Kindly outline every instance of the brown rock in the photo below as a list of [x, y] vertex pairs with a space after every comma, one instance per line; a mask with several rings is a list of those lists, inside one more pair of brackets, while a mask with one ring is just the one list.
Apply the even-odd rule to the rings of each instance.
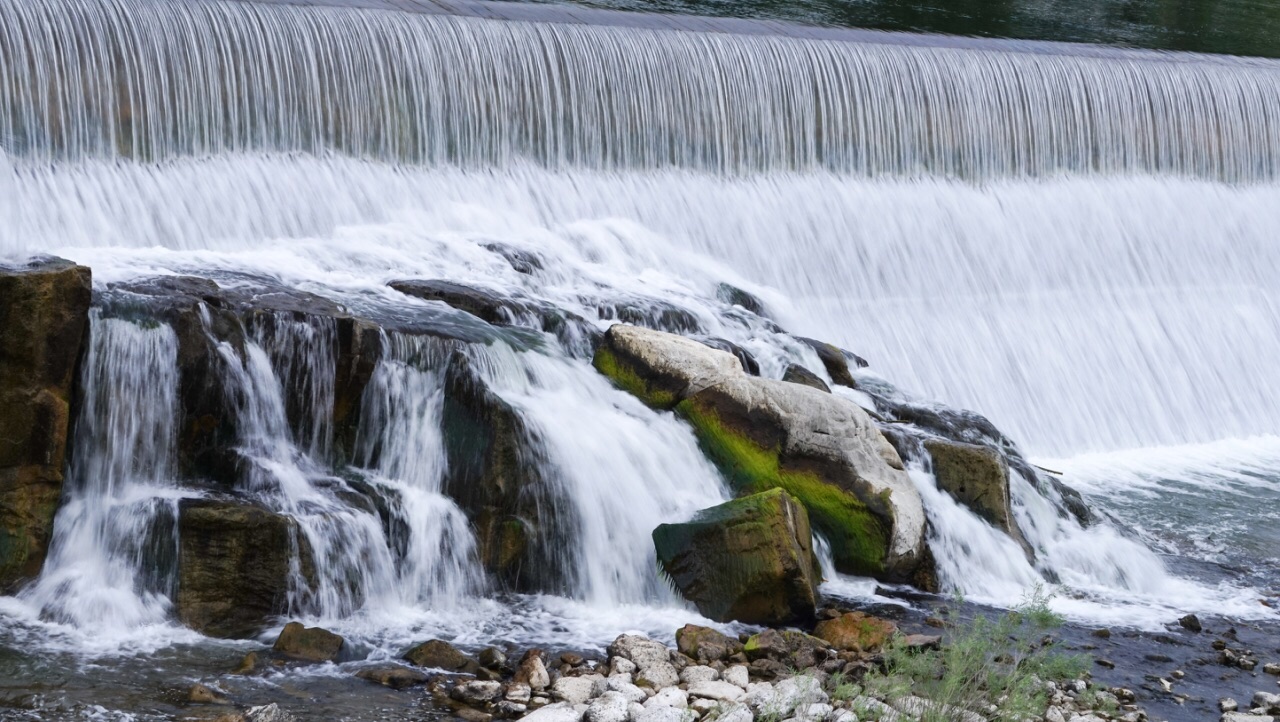
[[88, 334], [88, 312], [91, 301], [91, 270], [60, 259], [43, 258], [17, 268], [0, 266], [0, 410], [0, 534], [0, 595], [15, 590], [19, 584], [38, 575], [47, 553], [55, 514], [61, 494], [71, 418], [71, 398], [78, 365]]
[[356, 673], [356, 677], [396, 690], [406, 689], [413, 686], [424, 684], [430, 679], [427, 675], [419, 671], [398, 665], [382, 666], [362, 669]]
[[195, 684], [189, 689], [187, 697], [189, 703], [196, 704], [202, 704], [223, 705], [229, 703], [226, 697], [206, 686], [201, 684]]
[[238, 675], [245, 675], [253, 673], [258, 668], [259, 662], [259, 656], [257, 652], [248, 652], [242, 659], [239, 665], [232, 673]]
[[440, 640], [430, 640], [414, 647], [404, 654], [404, 658], [417, 666], [422, 667], [441, 669], [450, 672], [457, 672], [471, 674], [476, 674], [481, 668], [477, 662], [448, 643]]
[[297, 622], [289, 622], [283, 629], [274, 644], [274, 651], [290, 659], [311, 662], [324, 662], [337, 660], [345, 642], [342, 637], [319, 627], [308, 628]]
[[1032, 551], [1017, 525], [1011, 510], [1009, 484], [1009, 469], [1005, 458], [996, 450], [987, 446], [930, 438], [923, 443], [932, 460], [934, 474], [939, 486], [962, 504], [1018, 542], [1030, 556]]
[[893, 636], [897, 631], [896, 625], [891, 621], [875, 617], [859, 612], [849, 612], [836, 619], [819, 622], [814, 631], [814, 636], [824, 640], [836, 649], [863, 652], [875, 652], [882, 648]]
[[826, 641], [798, 631], [768, 629], [751, 637], [744, 646], [744, 650], [754, 669], [756, 660], [767, 659], [801, 669], [812, 667], [833, 654]]
[[726, 659], [741, 652], [743, 644], [713, 629], [692, 624], [688, 624], [676, 631], [677, 649], [686, 656], [702, 664]]
[[939, 649], [941, 646], [941, 637], [932, 635], [913, 634], [902, 637], [899, 644], [905, 648], [910, 649]]

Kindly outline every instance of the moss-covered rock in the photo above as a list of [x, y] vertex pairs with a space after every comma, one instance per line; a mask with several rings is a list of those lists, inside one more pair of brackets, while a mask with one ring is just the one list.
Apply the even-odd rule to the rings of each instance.
[[784, 664], [793, 669], [810, 669], [829, 656], [830, 645], [824, 640], [795, 630], [767, 629], [750, 637], [744, 645], [744, 652], [749, 659], [753, 661], [765, 659]]
[[737, 639], [729, 637], [715, 629], [692, 624], [687, 624], [676, 631], [677, 650], [686, 656], [703, 664], [723, 660], [742, 651], [742, 645]]
[[985, 445], [963, 443], [939, 439], [928, 439], [923, 443], [931, 458], [934, 473], [939, 487], [994, 526], [1004, 531], [1025, 548], [1030, 549], [1016, 522], [1011, 509], [1009, 481], [1009, 468], [1003, 456], [995, 449]]
[[892, 621], [868, 615], [861, 612], [848, 612], [838, 617], [821, 621], [815, 627], [814, 636], [821, 638], [837, 650], [863, 652], [877, 652], [896, 634], [897, 628]]
[[20, 267], [0, 267], [0, 410], [0, 535], [0, 593], [5, 593], [38, 574], [46, 556], [63, 483], [74, 382], [88, 331], [88, 312], [92, 297], [90, 269], [59, 259], [41, 259]]
[[659, 562], [681, 592], [709, 619], [760, 624], [780, 624], [814, 616], [820, 572], [816, 569], [807, 512], [795, 499], [780, 489], [774, 489], [702, 510], [689, 522], [660, 525], [652, 532]]
[[304, 581], [312, 585], [315, 574], [311, 551], [293, 519], [246, 502], [211, 499], [189, 499], [181, 502], [179, 508], [178, 587], [175, 602], [179, 619], [188, 626], [210, 636], [236, 638], [251, 636], [260, 630], [270, 618], [287, 612], [291, 579], [296, 561]]
[[596, 367], [619, 385], [657, 408], [672, 408], [691, 423], [702, 445], [741, 493], [750, 494], [781, 487], [807, 507], [811, 523], [829, 540], [838, 570], [904, 582], [914, 581], [925, 558], [923, 504], [914, 485], [902, 469], [901, 460], [865, 412], [852, 401], [797, 384], [748, 376], [732, 356], [670, 334], [616, 325], [609, 330], [596, 356]]

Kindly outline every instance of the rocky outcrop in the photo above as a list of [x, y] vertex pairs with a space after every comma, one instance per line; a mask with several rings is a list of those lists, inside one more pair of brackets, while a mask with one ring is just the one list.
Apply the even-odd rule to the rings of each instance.
[[937, 439], [928, 439], [923, 443], [932, 460], [933, 471], [939, 487], [991, 524], [1007, 534], [1029, 551], [1029, 547], [1014, 518], [1010, 502], [1009, 469], [1004, 457], [991, 447], [975, 444], [967, 444]]
[[271, 617], [286, 613], [295, 556], [303, 578], [311, 585], [315, 573], [310, 548], [292, 519], [247, 502], [212, 499], [188, 499], [181, 502], [179, 508], [178, 586], [175, 601], [178, 617], [186, 625], [209, 636], [233, 638], [253, 636]]
[[836, 565], [841, 571], [900, 581], [914, 581], [925, 557], [923, 504], [916, 488], [903, 470], [901, 460], [864, 410], [852, 401], [797, 384], [748, 376], [734, 357], [683, 337], [630, 326], [616, 325], [609, 329], [595, 357], [595, 367], [621, 387], [658, 409], [673, 409], [690, 422], [704, 447], [742, 493], [756, 493], [780, 487], [801, 501], [809, 512], [810, 521], [830, 542]]
[[754, 624], [781, 624], [812, 617], [816, 609], [817, 587], [821, 580], [812, 548], [812, 536], [805, 508], [782, 489], [773, 489], [701, 511], [689, 522], [661, 525], [652, 532], [659, 562], [685, 598], [693, 602], [704, 616], [716, 621], [737, 621]]
[[481, 563], [508, 589], [522, 591], [552, 591], [562, 586], [567, 576], [549, 542], [558, 537], [556, 507], [549, 495], [549, 488], [541, 473], [541, 443], [513, 407], [490, 390], [463, 353], [455, 352], [450, 358], [445, 376], [442, 424], [448, 468], [443, 491], [467, 513], [475, 529]]
[[72, 414], [73, 385], [88, 331], [88, 314], [92, 295], [90, 269], [50, 257], [16, 268], [0, 267], [0, 522], [0, 595], [38, 574], [46, 557], [58, 501], [61, 495]]

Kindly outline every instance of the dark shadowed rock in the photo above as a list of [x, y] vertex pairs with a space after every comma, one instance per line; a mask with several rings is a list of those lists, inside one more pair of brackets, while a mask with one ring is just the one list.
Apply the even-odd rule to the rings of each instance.
[[857, 355], [825, 342], [805, 337], [795, 336], [796, 340], [800, 341], [811, 347], [817, 354], [834, 383], [855, 389], [859, 388], [849, 369], [849, 363], [854, 363], [856, 368], [862, 368], [868, 365], [866, 361]]
[[764, 304], [759, 298], [748, 292], [726, 283], [720, 283], [717, 287], [717, 298], [727, 304], [739, 306], [756, 315], [767, 318], [768, 314]]
[[774, 489], [702, 510], [690, 522], [660, 525], [652, 532], [659, 562], [678, 588], [706, 617], [718, 621], [737, 621], [754, 624], [779, 624], [812, 618], [816, 607], [817, 587], [821, 580], [811, 545], [812, 535], [804, 507], [782, 489]]
[[811, 387], [830, 394], [830, 387], [822, 379], [812, 372], [802, 366], [795, 364], [789, 365], [784, 373], [782, 380], [791, 383], [795, 383]]
[[234, 638], [254, 635], [270, 618], [286, 612], [292, 561], [297, 553], [304, 578], [314, 579], [314, 565], [309, 547], [292, 519], [246, 502], [211, 499], [185, 499], [179, 505], [179, 532], [178, 587], [175, 602], [179, 619], [188, 626], [209, 636]]
[[742, 644], [736, 639], [731, 638], [714, 629], [691, 624], [687, 624], [676, 632], [677, 649], [683, 654], [703, 664], [723, 660], [742, 651]]
[[833, 654], [830, 650], [830, 646], [826, 641], [799, 631], [767, 629], [760, 633], [751, 636], [744, 645], [744, 652], [753, 663], [759, 660], [766, 659], [801, 669], [811, 668]]
[[690, 311], [665, 301], [647, 298], [638, 298], [628, 301], [611, 301], [597, 303], [598, 318], [602, 320], [613, 320], [647, 328], [681, 334], [699, 334], [704, 332], [701, 324], [696, 315]]
[[289, 659], [308, 662], [325, 662], [337, 660], [345, 644], [343, 637], [318, 627], [309, 628], [297, 622], [290, 622], [284, 627], [274, 643], [273, 650], [278, 654]]
[[18, 584], [39, 574], [47, 553], [55, 515], [62, 488], [72, 410], [73, 385], [88, 333], [88, 313], [92, 295], [90, 269], [60, 259], [44, 258], [19, 267], [0, 267], [0, 484], [0, 593], [14, 590]]
[[455, 352], [450, 358], [445, 377], [442, 423], [448, 468], [443, 491], [464, 509], [475, 527], [481, 561], [507, 588], [522, 591], [558, 589], [566, 578], [550, 542], [558, 537], [555, 507], [550, 498], [550, 489], [540, 470], [543, 466], [541, 442], [512, 406], [491, 391], [463, 353]]
[[505, 243], [492, 242], [482, 245], [486, 249], [503, 257], [516, 272], [529, 275], [544, 269], [545, 265], [542, 256], [534, 252], [520, 249]]

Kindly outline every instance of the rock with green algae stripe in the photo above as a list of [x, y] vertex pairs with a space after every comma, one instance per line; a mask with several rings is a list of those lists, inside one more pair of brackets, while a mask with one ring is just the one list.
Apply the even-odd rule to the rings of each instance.
[[803, 506], [781, 489], [774, 489], [702, 510], [689, 522], [661, 525], [652, 532], [659, 562], [684, 596], [695, 604], [703, 615], [717, 621], [737, 621], [756, 624], [779, 624], [813, 617], [820, 575], [814, 559], [808, 516]]
[[851, 400], [799, 384], [748, 376], [734, 356], [672, 334], [617, 324], [608, 330], [594, 360], [598, 370], [654, 408], [675, 410], [692, 425], [705, 451], [722, 469], [738, 491], [747, 495], [781, 487], [804, 504], [814, 527], [829, 541], [838, 571], [896, 581], [919, 582], [927, 565], [923, 504], [917, 489], [903, 470], [901, 459], [864, 410]]

